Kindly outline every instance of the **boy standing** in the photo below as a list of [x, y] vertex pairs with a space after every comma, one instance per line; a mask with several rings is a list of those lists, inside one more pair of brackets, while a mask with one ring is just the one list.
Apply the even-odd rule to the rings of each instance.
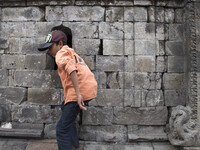
[[38, 48], [39, 52], [48, 49], [48, 53], [54, 57], [58, 68], [58, 73], [60, 77], [64, 91], [64, 97], [65, 101], [61, 104], [62, 113], [61, 117], [57, 124], [56, 129], [56, 137], [58, 145], [58, 150], [71, 150], [72, 146], [79, 147], [78, 137], [76, 128], [75, 123], [76, 118], [81, 109], [84, 110], [88, 110], [85, 106], [90, 100], [96, 97], [97, 93], [97, 83], [95, 79], [93, 74], [80, 56], [75, 53], [73, 49], [69, 48], [66, 44], [67, 40], [65, 33], [59, 30], [55, 30], [48, 35], [46, 39], [46, 43], [40, 48]]

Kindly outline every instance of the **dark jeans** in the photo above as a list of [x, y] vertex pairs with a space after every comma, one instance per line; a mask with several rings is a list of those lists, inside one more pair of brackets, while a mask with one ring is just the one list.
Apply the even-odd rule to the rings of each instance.
[[[58, 147], [59, 150], [71, 150], [72, 148], [72, 146], [77, 148], [78, 146], [79, 148], [79, 143], [77, 131], [75, 122], [76, 118], [80, 111], [80, 109], [77, 103], [78, 102], [70, 102], [65, 105], [64, 106], [64, 101], [61, 106], [62, 114], [60, 119], [57, 124], [56, 129], [56, 136]], [[88, 105], [88, 101], [87, 101], [85, 102], [84, 102], [86, 106]]]

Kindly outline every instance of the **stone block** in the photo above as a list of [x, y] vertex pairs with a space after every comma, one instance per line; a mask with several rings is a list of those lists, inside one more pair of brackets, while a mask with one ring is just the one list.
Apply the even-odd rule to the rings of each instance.
[[94, 22], [64, 22], [63, 25], [69, 27], [72, 31], [72, 33], [73, 37], [77, 39], [87, 38], [91, 39], [100, 37], [99, 36], [98, 27], [98, 23]]
[[165, 130], [163, 126], [145, 126], [131, 125], [133, 126], [128, 126], [128, 138], [129, 142], [134, 141], [166, 141], [168, 140], [167, 135], [164, 130]]
[[12, 55], [4, 54], [1, 56], [2, 64], [2, 68], [9, 69], [23, 69], [25, 64], [25, 55]]
[[57, 105], [61, 103], [60, 92], [60, 90], [58, 89], [52, 89], [48, 88], [44, 89], [40, 88], [28, 88], [28, 101], [26, 101], [30, 104], [35, 104], [44, 105], [46, 104], [51, 105]]
[[186, 103], [186, 91], [184, 90], [166, 90], [164, 91], [165, 101], [165, 105], [168, 106], [174, 106], [183, 105], [183, 107]]
[[124, 64], [124, 70], [122, 71], [129, 72], [134, 72], [135, 70], [135, 59], [134, 55], [129, 55], [127, 56], [126, 56], [122, 59], [124, 59], [123, 62], [124, 60], [123, 66]]
[[184, 79], [184, 74], [182, 73], [165, 73], [163, 77], [164, 84], [162, 85], [164, 85], [164, 89], [167, 90], [167, 89], [172, 90], [179, 89], [183, 89], [185, 88], [184, 84], [185, 86]]
[[15, 104], [19, 105], [20, 104], [24, 101], [26, 100], [27, 96], [27, 90], [26, 88], [16, 87], [1, 87], [0, 90], [0, 104]]
[[134, 94], [136, 90], [135, 91], [133, 87], [132, 89], [125, 89], [124, 96], [124, 106], [127, 107], [138, 107], [135, 105], [135, 101], [140, 99], [136, 99], [134, 96]]
[[39, 130], [43, 130], [44, 125], [43, 124], [39, 124], [25, 123], [12, 122], [12, 128], [15, 129], [32, 129]]
[[135, 52], [135, 44], [134, 40], [125, 40], [124, 43], [125, 50], [124, 51], [124, 55], [133, 55]]
[[0, 86], [7, 86], [8, 84], [8, 70], [6, 69], [0, 69]]
[[124, 50], [123, 49], [123, 40], [103, 40], [103, 55], [123, 55], [124, 51], [123, 53]]
[[106, 72], [106, 77], [107, 75], [106, 82], [106, 88], [111, 89], [119, 89], [123, 88], [123, 76], [121, 76], [120, 77], [119, 72]]
[[183, 41], [183, 33], [184, 33], [183, 29], [184, 29], [182, 24], [169, 24], [169, 40], [178, 41]]
[[182, 56], [168, 56], [168, 72], [177, 72], [175, 73], [180, 72], [184, 72], [184, 68], [185, 64], [184, 66], [185, 62], [185, 58]]
[[165, 55], [166, 51], [165, 53], [165, 41], [161, 40], [159, 41], [157, 41], [156, 44], [157, 51], [157, 55], [161, 56]]
[[95, 62], [95, 56], [88, 56], [82, 55], [81, 58], [83, 58], [83, 59], [90, 69], [91, 70], [95, 70], [95, 65], [96, 67]]
[[24, 70], [16, 70], [13, 75], [14, 79], [13, 83], [15, 86], [32, 87], [49, 88], [47, 87], [54, 88], [62, 88], [61, 82], [58, 74], [56, 70], [36, 70], [32, 71]]
[[55, 62], [53, 58], [48, 55], [44, 54], [40, 55], [42, 54], [37, 55], [39, 54], [29, 54], [25, 56], [25, 68], [31, 70], [39, 70], [50, 69], [54, 69], [55, 65]]
[[113, 125], [109, 126], [81, 126], [79, 135], [81, 140], [90, 141], [107, 142], [114, 142], [125, 143], [127, 139], [127, 128], [124, 126], [116, 125]]
[[8, 51], [6, 52], [12, 54], [16, 54], [20, 53], [20, 47], [19, 49], [20, 45], [20, 39], [18, 38], [9, 38], [8, 43], [9, 43], [8, 48], [6, 51]]
[[123, 39], [124, 34], [124, 30], [123, 23], [116, 22], [116, 23], [100, 22], [99, 27], [99, 38], [102, 39]]
[[124, 21], [124, 11], [122, 7], [108, 7], [106, 10], [106, 19], [105, 17], [106, 21], [111, 22], [119, 22]]
[[[2, 37], [8, 37], [19, 36], [23, 36], [24, 34], [24, 32], [22, 30], [22, 23], [20, 22], [1, 22], [1, 30], [0, 32]], [[7, 34], [8, 32], [9, 34], [9, 35]]]
[[55, 139], [56, 137], [56, 124], [46, 124], [44, 130], [44, 137], [50, 139]]
[[98, 91], [98, 95], [96, 99], [97, 102], [99, 106], [123, 106], [123, 90], [121, 89], [99, 89]]
[[0, 37], [0, 49], [4, 49], [8, 48], [8, 39]]
[[106, 84], [107, 80], [107, 76], [105, 72], [94, 72], [95, 78], [96, 79], [98, 83], [98, 87], [99, 89], [104, 88], [108, 87], [107, 86], [107, 82]]
[[92, 6], [97, 5], [101, 5], [101, 1], [96, 0], [92, 1], [82, 0], [76, 0], [75, 3], [75, 5], [81, 6], [82, 5], [87, 5]]
[[59, 21], [57, 20], [62, 21], [64, 20], [63, 10], [63, 7], [59, 6], [47, 6], [45, 10], [45, 19], [48, 21]]
[[97, 55], [96, 58], [96, 70], [99, 71], [123, 71], [124, 61], [125, 61], [123, 56], [103, 56]]
[[152, 144], [154, 148], [154, 150], [180, 150], [180, 147], [178, 146], [174, 146], [170, 144], [172, 143], [166, 142], [152, 142]]
[[155, 27], [156, 29], [155, 33], [156, 31], [155, 35], [156, 33], [156, 39], [159, 40], [165, 40], [165, 36], [164, 25], [163, 23], [157, 23]]
[[148, 20], [151, 22], [155, 22], [155, 7], [154, 6], [150, 6], [149, 8], [148, 6]]
[[93, 143], [89, 142], [91, 143], [85, 143], [84, 148], [86, 150], [112, 150], [113, 148], [114, 147], [110, 144], [100, 143], [102, 144], [97, 143]]
[[156, 58], [156, 72], [166, 72], [167, 68], [166, 59], [164, 56], [159, 56], [157, 57]]
[[165, 46], [166, 44], [166, 54], [170, 56], [170, 55], [177, 56], [183, 56], [184, 55], [184, 51], [183, 44], [184, 46], [183, 42], [168, 41], [167, 40]]
[[152, 107], [134, 108], [128, 107], [124, 108], [120, 107], [114, 107], [114, 117], [113, 121], [115, 124], [119, 124], [134, 125], [132, 124], [139, 125], [165, 125], [167, 120], [168, 112], [166, 107]]
[[27, 150], [38, 150], [42, 149], [40, 150], [44, 149], [42, 150], [48, 150], [46, 149], [51, 150], [58, 150], [58, 146], [55, 140], [48, 141], [44, 140], [46, 141], [41, 140], [39, 141], [30, 141], [27, 146], [26, 149]]
[[28, 105], [14, 105], [12, 108], [12, 119], [14, 122], [27, 123], [47, 123], [51, 124], [56, 123], [56, 122], [61, 114], [61, 110], [56, 108], [57, 109], [51, 109], [51, 107], [50, 106]]
[[139, 40], [135, 40], [135, 55], [155, 55], [157, 53], [156, 50], [157, 52], [156, 47], [156, 42], [152, 40], [150, 41], [151, 40], [147, 41]]
[[95, 107], [91, 106], [93, 107], [88, 107], [88, 110], [83, 112], [82, 121], [83, 125], [110, 125], [112, 124], [113, 116], [113, 108], [111, 107]]
[[131, 22], [124, 22], [124, 35], [125, 39], [128, 39], [133, 40], [134, 38], [134, 24]]
[[173, 0], [168, 2], [167, 1], [166, 6], [173, 7], [179, 7], [177, 8], [181, 7], [184, 7], [188, 1], [186, 0], [179, 1]]
[[92, 21], [90, 20], [95, 21], [102, 21], [104, 20], [104, 16], [105, 8], [97, 6], [91, 7], [84, 7], [70, 6], [66, 6], [68, 7], [63, 7], [63, 14], [64, 12], [63, 16], [63, 18], [64, 16], [63, 21]]
[[11, 106], [6, 104], [0, 104], [0, 122], [10, 122], [11, 120]]
[[175, 14], [174, 9], [172, 8], [167, 8], [169, 9], [165, 9], [165, 22], [169, 23], [173, 23], [174, 22]]
[[183, 21], [183, 9], [175, 9], [175, 23], [182, 23]]
[[147, 9], [144, 7], [126, 7], [124, 11], [124, 21], [131, 21], [138, 22], [136, 21], [141, 22], [146, 22], [147, 20]]
[[133, 87], [134, 85], [134, 73], [132, 72], [119, 72], [119, 75], [116, 74], [116, 78], [119, 79], [119, 85], [120, 89], [129, 89]]
[[137, 22], [134, 24], [135, 40], [154, 40], [155, 38], [155, 24], [153, 23]]
[[156, 106], [163, 106], [164, 104], [164, 98], [162, 90], [152, 90], [144, 92], [143, 93], [143, 98], [145, 101], [147, 107]]
[[25, 150], [27, 146], [28, 141], [24, 139], [15, 139], [9, 138], [11, 139], [1, 138], [0, 147], [1, 150]]
[[97, 55], [99, 52], [100, 40], [98, 39], [78, 39], [74, 40], [74, 42], [73, 46], [74, 50], [78, 53], [76, 54], [83, 55]]
[[139, 56], [135, 56], [135, 72], [155, 72], [155, 56], [143, 56], [139, 55], [141, 56], [137, 55]]
[[44, 13], [43, 9], [42, 9], [38, 7], [12, 7], [14, 8], [8, 7], [10, 8], [3, 8], [2, 11], [2, 21], [42, 21], [43, 17], [44, 17]]
[[150, 0], [134, 0], [134, 5], [136, 5], [147, 6], [152, 5], [153, 2]]
[[156, 13], [155, 17], [155, 21], [158, 22], [162, 22], [162, 24], [165, 20], [165, 14], [164, 7], [156, 7], [155, 10], [155, 15]]

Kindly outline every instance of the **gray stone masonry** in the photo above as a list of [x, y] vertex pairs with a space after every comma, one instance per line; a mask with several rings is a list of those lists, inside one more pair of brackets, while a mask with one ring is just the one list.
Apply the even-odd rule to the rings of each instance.
[[[186, 71], [190, 70], [189, 48], [190, 32], [186, 25], [189, 17], [187, 7], [194, 2], [196, 8], [200, 7], [200, 0], [194, 0], [100, 0], [42, 0], [38, 1], [28, 0], [0, 0], [0, 127], [1, 131], [0, 138], [0, 150], [14, 149], [19, 150], [57, 150], [56, 137], [56, 124], [61, 114], [60, 104], [64, 99], [64, 93], [54, 59], [44, 52], [40, 52], [36, 49], [45, 42], [45, 38], [52, 28], [61, 24], [72, 29], [72, 47], [83, 59], [93, 73], [98, 83], [97, 97], [90, 102], [87, 111], [82, 111], [77, 120], [77, 126], [80, 142], [80, 150], [181, 150], [171, 145], [167, 135], [167, 127], [172, 108], [181, 105], [186, 106], [189, 98], [188, 94], [189, 78]], [[200, 30], [199, 8], [196, 14], [196, 41], [197, 56], [200, 56], [200, 38], [199, 34]], [[12, 134], [25, 136], [23, 129], [36, 131], [38, 139], [29, 139], [34, 135], [30, 131], [28, 136], [20, 139], [11, 138]], [[10, 122], [13, 129], [1, 129], [2, 125]], [[196, 67], [199, 72], [200, 61], [199, 57], [195, 57], [197, 60]]]

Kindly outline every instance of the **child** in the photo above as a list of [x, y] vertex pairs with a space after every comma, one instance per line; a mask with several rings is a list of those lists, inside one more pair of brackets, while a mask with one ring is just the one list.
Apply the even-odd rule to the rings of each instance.
[[67, 37], [66, 37], [65, 33], [59, 30], [55, 30], [48, 35], [46, 39], [46, 43], [40, 48], [38, 48], [39, 52], [48, 49], [48, 53], [54, 57], [58, 68], [58, 73], [60, 77], [64, 91], [64, 97], [65, 101], [61, 104], [62, 113], [61, 117], [57, 124], [56, 129], [56, 137], [58, 145], [58, 150], [71, 150], [72, 146], [79, 147], [78, 137], [76, 128], [75, 123], [76, 118], [81, 109], [84, 110], [88, 110], [85, 106], [90, 100], [96, 97], [97, 93], [97, 83], [95, 79], [93, 74], [80, 56], [76, 54], [74, 50], [70, 48], [66, 45], [67, 41]]

